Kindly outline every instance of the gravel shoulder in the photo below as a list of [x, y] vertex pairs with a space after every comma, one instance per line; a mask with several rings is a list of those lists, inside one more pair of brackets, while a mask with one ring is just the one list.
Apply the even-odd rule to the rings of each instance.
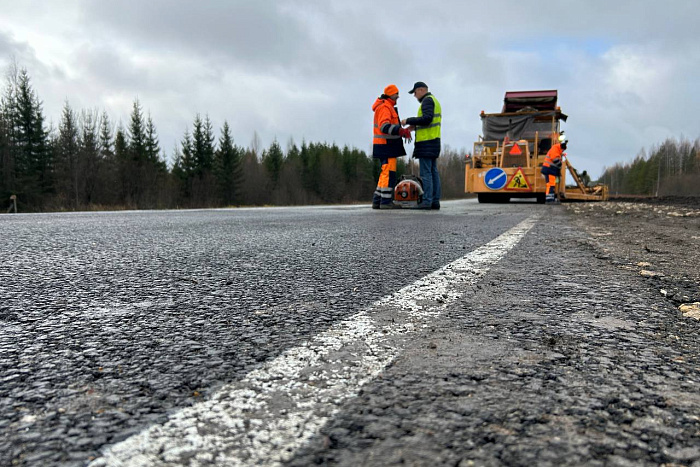
[[623, 201], [599, 203], [571, 204], [566, 206], [569, 213], [573, 214], [574, 222], [589, 234], [590, 242], [600, 258], [606, 259], [619, 268], [636, 272], [647, 279], [657, 291], [678, 306], [700, 302], [700, 198], [663, 198], [638, 201]]

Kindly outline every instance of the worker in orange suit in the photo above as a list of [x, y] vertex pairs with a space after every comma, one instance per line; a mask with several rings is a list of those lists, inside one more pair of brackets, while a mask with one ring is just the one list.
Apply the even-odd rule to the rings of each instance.
[[397, 158], [406, 155], [402, 138], [406, 138], [407, 142], [411, 141], [411, 131], [401, 127], [396, 105], [399, 97], [399, 91], [396, 85], [391, 84], [386, 86], [383, 93], [375, 102], [372, 107], [374, 114], [373, 143], [373, 157], [379, 159], [381, 164], [381, 171], [376, 189], [374, 193], [372, 205], [372, 209], [393, 209], [401, 207], [394, 204], [394, 189], [397, 182], [396, 172], [397, 164]]
[[556, 197], [555, 191], [557, 180], [557, 178], [561, 176], [562, 162], [565, 155], [564, 151], [566, 150], [568, 141], [562, 133], [559, 137], [559, 143], [553, 145], [547, 153], [540, 172], [544, 175], [546, 183], [546, 193], [545, 204], [551, 204], [556, 203], [559, 201]]

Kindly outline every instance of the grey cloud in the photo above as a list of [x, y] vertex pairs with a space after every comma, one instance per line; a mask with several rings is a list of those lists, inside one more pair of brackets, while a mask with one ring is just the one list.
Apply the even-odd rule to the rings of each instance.
[[15, 55], [20, 55], [23, 59], [28, 56], [33, 57], [33, 51], [28, 44], [16, 42], [11, 36], [11, 35], [3, 31], [0, 31], [0, 56], [5, 57], [9, 57]]
[[85, 22], [93, 28], [106, 29], [119, 41], [135, 49], [143, 49], [165, 54], [175, 51], [196, 60], [211, 61], [222, 60], [251, 66], [268, 65], [283, 68], [293, 68], [296, 64], [303, 63], [309, 50], [317, 48], [307, 32], [297, 20], [281, 12], [275, 2], [237, 2], [233, 8], [229, 1], [215, 1], [199, 2], [155, 0], [147, 2], [134, 1], [101, 3], [85, 2]]
[[85, 2], [84, 23], [97, 35], [110, 36], [114, 41], [129, 44], [132, 48], [164, 53], [186, 54], [190, 59], [200, 60], [208, 66], [215, 66], [219, 62], [300, 81], [312, 79], [330, 81], [372, 72], [380, 75], [405, 69], [412, 55], [407, 45], [403, 47], [392, 35], [392, 28], [378, 27], [384, 19], [361, 9], [343, 12], [341, 17], [332, 2], [236, 2], [233, 7], [229, 1], [209, 1], [202, 3], [157, 0], [146, 2], [134, 1], [102, 3]]
[[[226, 1], [216, 1], [200, 2], [155, 0], [150, 2], [133, 1], [111, 2], [105, 5], [86, 1], [84, 13], [86, 25], [96, 24], [120, 35], [119, 40], [124, 42], [141, 43], [166, 49], [192, 46], [204, 54], [209, 50], [230, 50], [251, 59], [258, 58], [263, 50], [273, 50], [284, 53], [292, 51], [305, 35], [295, 24], [278, 15], [273, 3], [238, 2], [234, 8]], [[287, 40], [281, 41], [282, 36]]]
[[14, 61], [18, 67], [32, 70], [32, 76], [48, 76], [52, 71], [56, 72], [58, 70], [53, 70], [42, 63], [37, 57], [34, 49], [28, 43], [17, 41], [11, 35], [4, 31], [0, 31], [0, 65], [4, 70]]
[[116, 49], [105, 44], [90, 45], [86, 45], [77, 50], [74, 56], [74, 62], [77, 68], [82, 75], [84, 80], [88, 81], [99, 82], [101, 86], [117, 91], [124, 89], [137, 89], [147, 87], [156, 88], [155, 84], [149, 85], [148, 70], [138, 66], [127, 56]]

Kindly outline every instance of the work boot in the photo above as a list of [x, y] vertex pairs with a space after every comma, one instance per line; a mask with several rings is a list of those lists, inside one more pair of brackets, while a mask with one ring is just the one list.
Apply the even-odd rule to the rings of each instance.
[[372, 209], [380, 209], [380, 203], [372, 203]]
[[433, 207], [431, 207], [431, 203], [423, 202], [421, 203], [416, 205], [413, 209], [424, 210], [429, 210]]
[[431, 206], [431, 209], [434, 210], [440, 210], [440, 203], [439, 201], [437, 202], [433, 202]]

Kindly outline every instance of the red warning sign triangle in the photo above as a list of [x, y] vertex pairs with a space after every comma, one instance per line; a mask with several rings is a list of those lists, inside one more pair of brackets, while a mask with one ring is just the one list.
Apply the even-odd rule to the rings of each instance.
[[518, 144], [516, 143], [514, 143], [509, 153], [511, 155], [521, 155], [522, 153], [522, 152]]

